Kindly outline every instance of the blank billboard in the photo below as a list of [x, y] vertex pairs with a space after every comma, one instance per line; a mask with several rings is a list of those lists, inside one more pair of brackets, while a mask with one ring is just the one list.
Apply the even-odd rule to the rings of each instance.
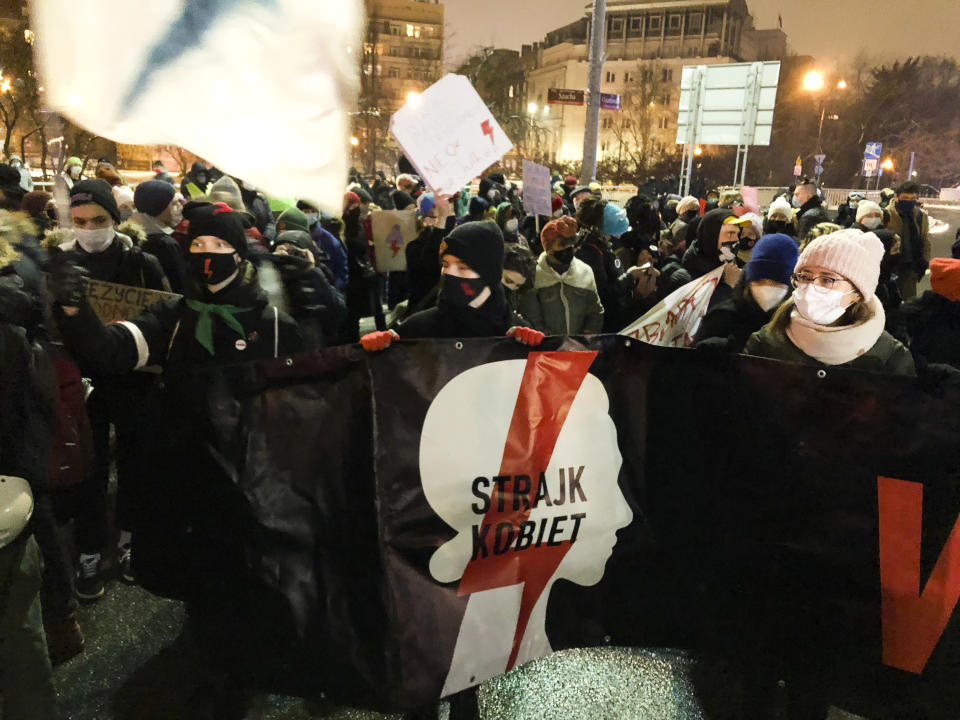
[[[709, 145], [770, 145], [780, 66], [780, 61], [711, 65], [683, 66], [678, 118], [677, 144], [690, 142]], [[696, 119], [693, 137], [690, 137], [688, 124], [692, 117]]]

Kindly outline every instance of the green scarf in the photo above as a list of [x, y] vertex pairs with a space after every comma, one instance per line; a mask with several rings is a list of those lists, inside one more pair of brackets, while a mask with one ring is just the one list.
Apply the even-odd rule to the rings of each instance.
[[245, 338], [245, 332], [240, 322], [236, 319], [235, 315], [244, 312], [249, 312], [253, 308], [243, 308], [231, 305], [206, 303], [187, 299], [186, 304], [192, 310], [198, 313], [198, 319], [195, 332], [195, 338], [213, 357], [215, 353], [213, 343], [213, 314], [221, 317], [228, 327], [236, 331], [241, 339]]

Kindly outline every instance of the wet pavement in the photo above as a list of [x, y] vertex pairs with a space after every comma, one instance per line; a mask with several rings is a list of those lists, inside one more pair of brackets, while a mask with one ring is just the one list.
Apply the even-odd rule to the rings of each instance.
[[[86, 638], [85, 652], [54, 670], [62, 716], [67, 720], [204, 720], [211, 718], [282, 720], [325, 718], [332, 720], [400, 720], [401, 716], [334, 707], [307, 707], [301, 699], [276, 696], [253, 697], [247, 709], [217, 716], [208, 713], [210, 673], [201, 655], [182, 634], [185, 617], [183, 604], [154, 596], [138, 587], [111, 582], [103, 599], [80, 610], [80, 619]], [[681, 651], [622, 648], [595, 648], [560, 652], [527, 664], [480, 687], [477, 695], [482, 720], [565, 720], [577, 718], [631, 720], [709, 720], [694, 693], [691, 671], [695, 661]], [[858, 720], [856, 716], [832, 708], [828, 720]], [[438, 706], [438, 719], [446, 720], [448, 713], [445, 703]]]

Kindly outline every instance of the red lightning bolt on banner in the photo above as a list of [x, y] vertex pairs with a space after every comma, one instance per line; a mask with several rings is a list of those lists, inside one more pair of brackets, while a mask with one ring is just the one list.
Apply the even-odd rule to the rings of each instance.
[[490, 139], [492, 144], [495, 144], [494, 134], [493, 129], [491, 125], [491, 121], [489, 119], [482, 122], [481, 127], [484, 135], [488, 135]]
[[[520, 525], [528, 519], [536, 496], [536, 483], [528, 483], [521, 503], [514, 502], [516, 475], [525, 475], [535, 479], [548, 467], [559, 434], [566, 420], [569, 409], [598, 352], [531, 352], [528, 358], [505, 444], [500, 473], [512, 477], [509, 491], [505, 491], [504, 510], [497, 510], [499, 496], [495, 486], [491, 495], [489, 508], [482, 522], [495, 529], [500, 523], [509, 523], [517, 533]], [[494, 533], [490, 531], [485, 539], [487, 554], [468, 562], [457, 591], [460, 595], [523, 583], [520, 609], [507, 671], [514, 666], [532, 610], [547, 584], [571, 546], [569, 539], [554, 546], [543, 545], [519, 551], [513, 548], [499, 555], [493, 553]], [[515, 505], [523, 505], [515, 511]]]

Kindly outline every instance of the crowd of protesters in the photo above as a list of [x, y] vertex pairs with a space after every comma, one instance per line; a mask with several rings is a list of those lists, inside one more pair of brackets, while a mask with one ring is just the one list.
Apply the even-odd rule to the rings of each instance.
[[[143, 452], [151, 442], [149, 414], [160, 389], [195, 392], [189, 372], [359, 342], [368, 351], [382, 351], [396, 339], [505, 336], [536, 346], [546, 336], [619, 332], [685, 284], [722, 267], [721, 278], [693, 344], [696, 351], [743, 353], [785, 361], [911, 375], [932, 371], [953, 379], [960, 366], [960, 245], [952, 258], [931, 258], [929, 218], [918, 202], [918, 186], [910, 181], [882, 194], [880, 204], [854, 192], [832, 218], [816, 184], [805, 179], [778, 192], [766, 208], [747, 208], [737, 191], [708, 191], [701, 197], [639, 192], [620, 207], [597, 184], [580, 185], [574, 177], [555, 177], [549, 217], [526, 214], [520, 187], [497, 172], [452, 197], [433, 194], [405, 163], [394, 178], [350, 176], [339, 215], [324, 213], [312, 201], [268, 199], [253, 186], [197, 161], [178, 185], [159, 162], [154, 177], [133, 187], [103, 158], [86, 178], [84, 161], [70, 157], [49, 194], [35, 189], [17, 157], [0, 167], [0, 388], [5, 396], [0, 422], [0, 609], [0, 663], [3, 704], [6, 719], [53, 717], [51, 666], [81, 653], [84, 641], [76, 609], [105, 595], [108, 578], [139, 582], [131, 540], [137, 531], [147, 470]], [[378, 273], [372, 217], [385, 209], [414, 213], [419, 234], [405, 246], [406, 271]], [[89, 279], [170, 293], [135, 317], [104, 325], [87, 298]], [[68, 554], [59, 527], [73, 519], [77, 555]], [[116, 465], [117, 508], [107, 512], [111, 461]], [[223, 546], [209, 551], [221, 564], [232, 555], [227, 536]], [[196, 600], [194, 619], [217, 611]], [[927, 274], [933, 289], [918, 296], [918, 283]]]

